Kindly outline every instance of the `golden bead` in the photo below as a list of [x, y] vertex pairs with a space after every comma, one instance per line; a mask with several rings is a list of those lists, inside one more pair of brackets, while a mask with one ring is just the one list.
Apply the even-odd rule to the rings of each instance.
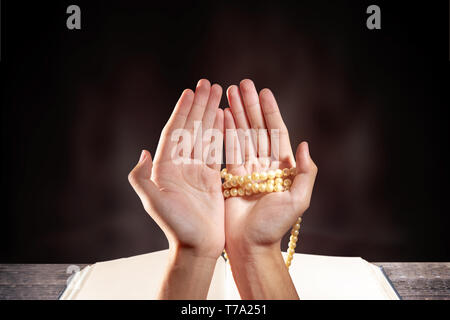
[[275, 176], [278, 178], [282, 177], [283, 173], [281, 169], [276, 169], [275, 172]]
[[274, 182], [276, 183], [274, 184], [283, 184], [283, 179], [278, 177], [277, 177]]
[[266, 183], [260, 183], [258, 188], [259, 192], [265, 192], [266, 188]]
[[238, 191], [236, 188], [232, 188], [230, 191], [230, 195], [234, 197], [237, 195]]
[[281, 171], [283, 172], [283, 177], [288, 177], [290, 174], [290, 170], [289, 168], [285, 168]]
[[243, 185], [245, 181], [244, 177], [243, 176], [239, 176], [237, 179], [237, 181], [239, 185]]
[[272, 179], [268, 179], [270, 180], [267, 180], [266, 184], [269, 184], [274, 185], [275, 183], [276, 182]]
[[243, 188], [239, 188], [238, 191], [238, 195], [240, 196], [244, 196], [245, 194], [245, 192]]
[[258, 181], [260, 178], [260, 176], [258, 172], [253, 172], [251, 176], [253, 181]]
[[224, 179], [226, 174], [227, 174], [227, 169], [225, 168], [221, 170], [221, 178]]
[[274, 189], [275, 192], [279, 192], [283, 191], [283, 186], [280, 184], [275, 184]]
[[236, 187], [238, 184], [237, 178], [239, 178], [235, 176], [233, 177], [232, 177], [231, 181], [230, 179], [231, 186]]
[[275, 179], [275, 171], [271, 170], [270, 169], [267, 173], [268, 179]]
[[283, 181], [283, 185], [287, 187], [291, 186], [292, 182], [290, 179], [286, 179]]
[[247, 183], [251, 183], [252, 181], [252, 175], [247, 175], [244, 177], [244, 181]]
[[250, 196], [252, 193], [251, 189], [247, 190], [245, 190], [245, 194], [246, 196]]
[[245, 183], [245, 189], [247, 190], [251, 190], [252, 188], [252, 184], [250, 181], [249, 183]]
[[223, 194], [226, 199], [227, 198], [230, 196], [230, 190], [226, 189], [223, 191]]
[[256, 182], [252, 184], [252, 189], [253, 193], [258, 193], [259, 188], [259, 184]]
[[288, 268], [290, 267], [293, 258], [295, 253], [295, 249], [297, 245], [298, 237], [300, 226], [302, 219], [301, 217], [298, 217], [296, 222], [293, 226], [291, 232], [290, 238], [288, 246], [287, 255], [285, 263]]
[[290, 169], [290, 175], [292, 175], [292, 176], [296, 175], [296, 167], [294, 167]]
[[261, 172], [259, 178], [261, 179], [259, 180], [265, 181], [267, 178], [267, 173], [265, 172]]
[[229, 173], [228, 173], [226, 174], [225, 175], [225, 181], [228, 181], [232, 179], [233, 175]]
[[272, 184], [267, 183], [266, 186], [266, 192], [273, 192], [274, 190], [274, 185]]

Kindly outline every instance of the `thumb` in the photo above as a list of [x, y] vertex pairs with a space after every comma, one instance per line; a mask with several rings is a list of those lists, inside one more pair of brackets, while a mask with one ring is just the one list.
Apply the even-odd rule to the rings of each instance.
[[309, 206], [314, 184], [318, 169], [313, 161], [310, 156], [308, 142], [303, 142], [299, 144], [296, 153], [296, 175], [290, 190], [295, 200], [295, 208], [296, 212], [302, 214]]
[[143, 150], [138, 163], [128, 175], [128, 179], [133, 188], [138, 195], [142, 202], [145, 209], [148, 211], [151, 205], [151, 203], [156, 197], [159, 192], [159, 189], [154, 183], [151, 179], [152, 166], [153, 166], [151, 155], [147, 150]]

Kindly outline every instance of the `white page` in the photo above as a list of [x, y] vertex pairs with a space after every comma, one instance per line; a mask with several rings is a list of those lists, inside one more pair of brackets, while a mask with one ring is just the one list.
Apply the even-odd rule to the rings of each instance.
[[[379, 268], [360, 258], [354, 257], [340, 257], [300, 254], [296, 253], [289, 269], [292, 280], [301, 299], [306, 300], [360, 300], [399, 299], [384, 276]], [[227, 285], [226, 298], [232, 300], [240, 299], [239, 293], [233, 279], [231, 269], [229, 263], [227, 263], [225, 280]], [[285, 259], [287, 253], [282, 252]]]
[[[298, 293], [301, 299], [307, 300], [314, 299], [333, 300], [337, 299], [366, 300], [393, 299], [397, 298], [391, 286], [385, 289], [384, 284], [376, 275], [372, 265], [361, 258], [353, 257], [338, 257], [302, 254], [295, 254], [289, 271]], [[387, 294], [386, 290], [390, 290], [393, 294]], [[383, 281], [386, 281], [383, 275]], [[286, 253], [282, 254], [286, 257]]]
[[387, 296], [388, 296], [390, 300], [398, 300], [400, 299], [398, 294], [392, 286], [386, 275], [385, 275], [381, 269], [381, 268], [376, 265], [366, 262], [369, 264], [379, 283], [383, 289], [386, 295]]
[[[289, 271], [301, 299], [398, 299], [394, 291], [378, 267], [371, 264], [360, 258], [346, 257], [337, 257], [301, 254], [295, 254]], [[83, 276], [76, 277], [66, 292], [62, 295], [61, 299], [154, 299], [162, 281], [168, 258], [168, 250], [164, 250], [138, 256], [97, 263], [87, 269], [83, 269]], [[208, 294], [208, 299], [241, 299], [233, 278], [229, 264], [219, 257]]]
[[[87, 275], [85, 275], [83, 283], [70, 283], [70, 294], [65, 292], [60, 299], [79, 299], [83, 300], [98, 299], [106, 300], [123, 299], [155, 299], [162, 281], [167, 264], [168, 254], [168, 250], [163, 250], [155, 252], [132, 257], [97, 263], [91, 266]], [[217, 262], [216, 267], [208, 295], [208, 299], [223, 299], [225, 290], [224, 285], [225, 267], [223, 259], [220, 257]], [[79, 290], [73, 290], [78, 286], [80, 286]]]

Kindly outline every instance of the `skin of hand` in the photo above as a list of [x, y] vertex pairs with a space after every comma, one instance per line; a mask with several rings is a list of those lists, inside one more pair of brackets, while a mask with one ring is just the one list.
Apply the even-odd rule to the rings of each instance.
[[[202, 121], [202, 130], [213, 128], [223, 132], [224, 114], [219, 105], [223, 90], [218, 84], [211, 85], [208, 80], [203, 79], [198, 82], [195, 92], [187, 88], [182, 94], [162, 132], [153, 163], [150, 153], [144, 149], [138, 163], [129, 175], [129, 181], [140, 198], [145, 209], [161, 228], [169, 241], [169, 265], [159, 295], [163, 299], [205, 299], [217, 259], [223, 250], [225, 241], [224, 228], [224, 202], [221, 188], [220, 163], [208, 164], [204, 161], [177, 163], [173, 161], [174, 150], [180, 146], [180, 140], [171, 138], [176, 129], [187, 129], [193, 145], [201, 146], [204, 151], [211, 147], [211, 141], [206, 141], [202, 138], [194, 139], [194, 121]], [[195, 159], [194, 152], [189, 150], [187, 159]]]
[[[255, 171], [260, 172], [271, 169], [297, 167], [297, 173], [289, 191], [238, 197], [231, 197], [225, 200], [225, 220], [226, 250], [237, 287], [242, 299], [299, 299], [280, 252], [280, 241], [283, 236], [306, 210], [309, 206], [314, 183], [318, 169], [309, 154], [308, 144], [304, 141], [298, 146], [295, 159], [292, 152], [289, 135], [272, 92], [268, 89], [262, 89], [258, 95], [254, 83], [246, 78], [238, 86], [230, 86], [226, 93], [230, 107], [224, 110], [224, 119], [225, 129], [268, 129], [268, 134], [257, 135], [256, 139], [247, 139], [244, 149], [242, 138], [232, 137], [226, 137], [225, 142], [228, 173], [243, 176]], [[279, 161], [259, 161], [270, 156], [271, 148], [270, 129], [279, 129]], [[234, 154], [234, 160], [242, 158], [242, 163], [229, 163], [231, 150]]]

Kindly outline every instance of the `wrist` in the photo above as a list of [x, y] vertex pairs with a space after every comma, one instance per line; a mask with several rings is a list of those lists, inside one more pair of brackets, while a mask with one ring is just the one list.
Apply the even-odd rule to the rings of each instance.
[[180, 244], [169, 244], [169, 261], [185, 262], [190, 262], [195, 263], [198, 261], [200, 261], [206, 265], [215, 264], [216, 260], [221, 255], [215, 251], [207, 250], [202, 248], [187, 246]]
[[171, 246], [169, 250], [168, 264], [159, 294], [159, 299], [206, 299], [210, 284], [214, 271], [217, 259], [207, 256], [199, 255], [196, 251], [191, 248], [187, 248], [180, 246]]
[[289, 274], [288, 268], [286, 266], [280, 248], [279, 242], [274, 244], [246, 246], [236, 244], [226, 249], [234, 279], [242, 299], [298, 299], [298, 295]]
[[232, 270], [236, 270], [238, 269], [247, 273], [251, 273], [255, 271], [260, 268], [264, 268], [264, 266], [271, 265], [271, 267], [276, 267], [280, 269], [286, 269], [285, 263], [281, 252], [278, 246], [258, 246], [250, 249], [238, 250], [227, 250], [227, 256]]
[[173, 270], [186, 270], [188, 275], [189, 274], [193, 275], [198, 274], [209, 274], [213, 272], [217, 261], [217, 258], [199, 255], [191, 249], [180, 247], [169, 249], [169, 256], [168, 260], [169, 268]]
[[281, 240], [274, 243], [258, 244], [248, 241], [241, 240], [239, 241], [233, 241], [227, 242], [226, 249], [227, 254], [231, 261], [233, 257], [235, 261], [249, 262], [261, 259], [265, 257], [276, 257], [281, 256], [280, 243]]
[[169, 252], [171, 256], [175, 256], [182, 257], [186, 256], [199, 258], [212, 259], [216, 260], [222, 253], [224, 248], [224, 244], [217, 241], [205, 241], [194, 244], [191, 243], [187, 244], [182, 242], [177, 239], [171, 238], [168, 237], [169, 243]]

